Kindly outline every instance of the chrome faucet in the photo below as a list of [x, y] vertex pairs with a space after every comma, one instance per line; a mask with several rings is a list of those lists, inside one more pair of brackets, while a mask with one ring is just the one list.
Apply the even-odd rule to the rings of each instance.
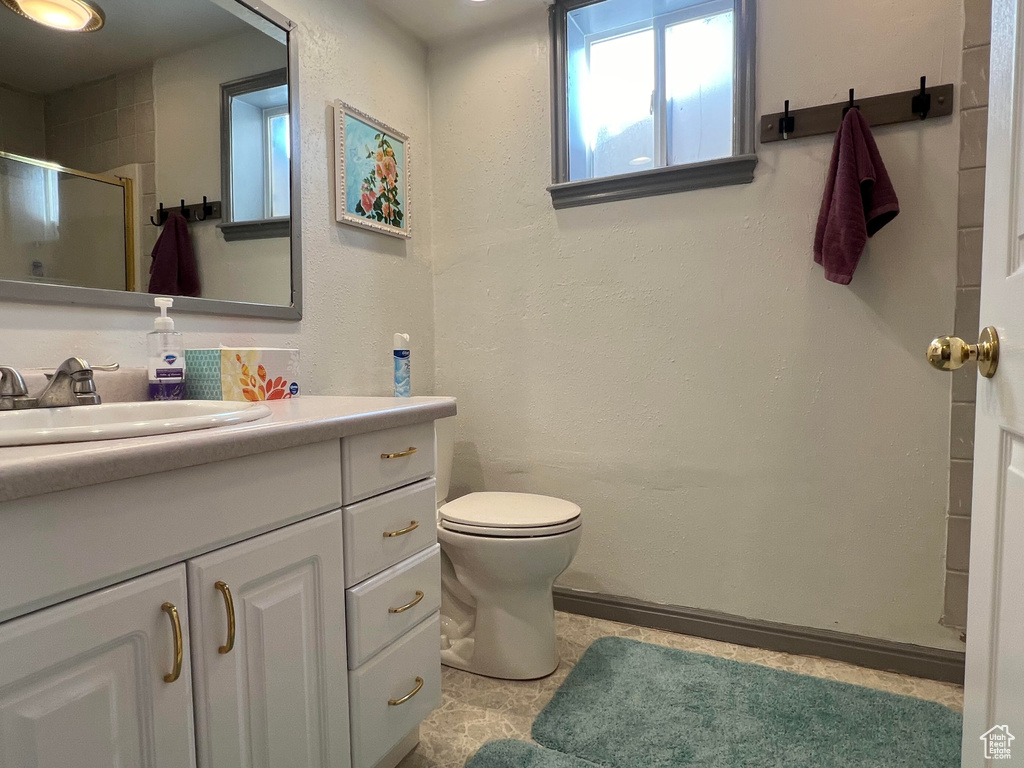
[[29, 397], [25, 383], [19, 372], [13, 368], [6, 366], [0, 366], [0, 411], [9, 410], [18, 410], [38, 407], [38, 398]]
[[120, 367], [115, 363], [110, 365], [92, 366], [82, 358], [72, 357], [63, 362], [52, 375], [48, 373], [49, 383], [39, 396], [37, 404], [31, 407], [46, 408], [101, 404], [101, 399], [96, 390], [93, 375], [94, 370], [115, 371]]

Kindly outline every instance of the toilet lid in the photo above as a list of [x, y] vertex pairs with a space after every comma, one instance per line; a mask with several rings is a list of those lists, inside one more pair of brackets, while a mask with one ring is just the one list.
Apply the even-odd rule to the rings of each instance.
[[541, 495], [504, 492], [476, 492], [459, 498], [442, 506], [440, 512], [442, 520], [457, 524], [486, 528], [516, 529], [543, 528], [562, 525], [579, 518], [581, 511], [579, 506], [566, 500]]

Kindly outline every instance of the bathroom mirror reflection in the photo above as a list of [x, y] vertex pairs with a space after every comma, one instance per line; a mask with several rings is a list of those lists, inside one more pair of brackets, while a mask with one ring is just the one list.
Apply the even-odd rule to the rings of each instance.
[[[233, 0], [47, 0], [0, 0], [0, 75], [0, 297], [127, 306], [149, 304], [146, 292], [217, 300], [217, 304], [182, 301], [182, 308], [284, 317], [298, 317], [297, 232], [293, 234], [294, 133], [296, 129], [289, 83], [289, 23], [268, 9], [264, 16]], [[117, 295], [138, 294], [137, 301]]]

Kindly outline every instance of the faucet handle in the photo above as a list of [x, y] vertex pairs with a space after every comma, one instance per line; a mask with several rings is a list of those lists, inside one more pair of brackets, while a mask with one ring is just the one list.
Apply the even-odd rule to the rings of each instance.
[[94, 365], [91, 366], [92, 370], [96, 371], [109, 372], [114, 372], [119, 370], [120, 364], [115, 362], [110, 364]]
[[25, 383], [19, 372], [13, 368], [6, 366], [0, 366], [0, 411], [9, 410], [17, 410], [35, 407], [38, 402], [37, 398], [29, 397]]
[[17, 370], [8, 366], [0, 366], [0, 397], [21, 397], [27, 395], [27, 388], [23, 378]]

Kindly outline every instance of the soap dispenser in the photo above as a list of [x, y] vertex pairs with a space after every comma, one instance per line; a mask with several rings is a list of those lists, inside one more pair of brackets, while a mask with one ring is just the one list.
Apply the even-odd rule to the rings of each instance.
[[149, 400], [184, 400], [185, 388], [185, 364], [184, 347], [182, 334], [174, 331], [174, 321], [166, 313], [173, 304], [173, 299], [166, 297], [155, 297], [154, 304], [160, 309], [161, 315], [154, 320], [154, 330], [147, 335], [149, 390]]

